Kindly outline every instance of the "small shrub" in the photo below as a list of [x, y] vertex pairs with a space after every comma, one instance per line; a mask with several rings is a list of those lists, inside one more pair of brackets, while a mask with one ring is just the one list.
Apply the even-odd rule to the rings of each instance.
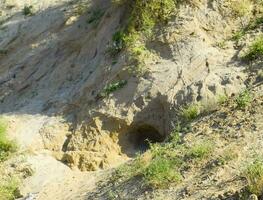
[[137, 75], [141, 76], [141, 75], [145, 74], [146, 69], [144, 60], [148, 57], [149, 53], [146, 48], [145, 41], [149, 39], [153, 34], [153, 30], [156, 25], [161, 23], [165, 24], [175, 13], [177, 4], [177, 0], [147, 0], [143, 1], [139, 0], [131, 1], [133, 0], [112, 0], [112, 2], [118, 5], [126, 4], [127, 12], [131, 13], [126, 26], [121, 33], [121, 37], [122, 39], [117, 42], [113, 38], [113, 45], [110, 50], [114, 56], [121, 51], [121, 49], [125, 46], [130, 58], [129, 61], [131, 66], [135, 66], [136, 67], [130, 70]]
[[258, 17], [252, 21], [251, 22], [246, 29], [249, 30], [253, 30], [257, 28], [262, 24], [263, 24], [263, 16], [259, 16], [261, 17]]
[[19, 197], [20, 197], [18, 190], [19, 181], [14, 178], [9, 178], [6, 180], [1, 180], [0, 187], [0, 200], [13, 200]]
[[144, 170], [143, 174], [145, 179], [148, 184], [156, 188], [166, 188], [173, 183], [179, 182], [181, 179], [182, 178], [181, 175], [174, 166], [173, 160], [171, 160], [163, 158], [157, 158], [152, 161], [148, 167]]
[[188, 153], [188, 157], [192, 159], [199, 159], [201, 160], [207, 158], [213, 151], [213, 144], [209, 141], [201, 141], [199, 142], [190, 148]]
[[185, 121], [191, 121], [197, 118], [200, 112], [199, 107], [199, 106], [195, 104], [190, 104], [192, 105], [189, 105], [183, 108], [181, 112], [181, 115]]
[[26, 16], [30, 16], [33, 15], [33, 6], [31, 5], [29, 6], [24, 6], [23, 10], [23, 14]]
[[246, 107], [251, 103], [252, 99], [251, 92], [250, 94], [249, 90], [245, 89], [247, 90], [245, 90], [239, 94], [236, 98], [236, 103], [238, 108], [244, 108]]
[[232, 10], [234, 15], [238, 17], [242, 17], [250, 14], [252, 10], [253, 6], [253, 2], [252, 4], [251, 0], [231, 0], [230, 6]]
[[262, 161], [258, 161], [258, 160], [253, 163], [247, 166], [247, 167], [245, 171], [245, 176], [248, 182], [248, 189], [250, 192], [259, 196], [262, 195], [263, 189], [263, 165]]
[[249, 48], [245, 55], [244, 54], [243, 59], [250, 61], [252, 61], [263, 57], [263, 35], [261, 36], [259, 36], [252, 44]]
[[114, 83], [112, 83], [106, 86], [103, 90], [101, 94], [101, 96], [105, 97], [117, 90], [123, 88], [127, 83], [127, 81], [125, 80], [120, 80], [122, 81], [118, 81]]

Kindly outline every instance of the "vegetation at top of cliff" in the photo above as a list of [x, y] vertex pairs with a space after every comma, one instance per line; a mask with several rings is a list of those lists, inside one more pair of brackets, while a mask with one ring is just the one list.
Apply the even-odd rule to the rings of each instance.
[[130, 13], [125, 27], [118, 31], [113, 35], [113, 43], [109, 51], [114, 56], [116, 55], [124, 49], [126, 49], [130, 56], [130, 62], [138, 67], [138, 72], [140, 72], [145, 64], [144, 60], [150, 55], [145, 46], [145, 40], [149, 39], [153, 34], [154, 27], [159, 24], [166, 24], [168, 21], [175, 13], [177, 5], [177, 0], [137, 0], [133, 1], [129, 0], [113, 0], [113, 3], [117, 4], [124, 5], [128, 11]]

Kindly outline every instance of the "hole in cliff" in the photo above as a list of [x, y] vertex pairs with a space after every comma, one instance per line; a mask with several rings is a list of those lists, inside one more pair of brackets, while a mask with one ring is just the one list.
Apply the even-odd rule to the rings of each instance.
[[120, 141], [119, 143], [122, 149], [122, 152], [126, 154], [126, 155], [130, 157], [134, 157], [137, 153], [142, 153], [149, 149], [149, 142], [151, 143], [155, 143], [162, 142], [165, 138], [160, 134], [158, 130], [157, 130], [153, 127], [149, 125], [142, 125], [134, 128], [122, 137], [121, 136]]

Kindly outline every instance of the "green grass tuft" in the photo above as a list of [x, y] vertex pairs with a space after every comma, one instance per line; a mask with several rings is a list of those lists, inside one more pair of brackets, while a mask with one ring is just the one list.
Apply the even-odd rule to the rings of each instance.
[[176, 165], [173, 160], [172, 160], [159, 157], [155, 159], [154, 159], [150, 164], [143, 172], [144, 177], [147, 183], [155, 188], [168, 188], [171, 183], [175, 183], [179, 182], [182, 178], [181, 174], [180, 173], [176, 167], [175, 168]]
[[243, 60], [244, 59], [248, 61], [252, 61], [263, 57], [263, 35], [262, 35], [258, 37], [252, 44], [249, 48], [245, 55], [243, 56]]
[[101, 95], [103, 97], [109, 96], [109, 95], [119, 89], [123, 88], [127, 83], [127, 81], [125, 80], [120, 80], [122, 81], [118, 81], [105, 86], [105, 87], [102, 92]]
[[206, 158], [210, 156], [213, 151], [213, 144], [209, 141], [201, 141], [199, 142], [190, 148], [188, 153], [188, 157], [194, 159], [201, 159], [201, 160]]
[[197, 104], [191, 104], [187, 106], [182, 109], [181, 114], [180, 114], [182, 118], [186, 121], [191, 121], [197, 118], [198, 117], [200, 112], [199, 107]]
[[250, 104], [252, 100], [252, 96], [250, 92], [248, 91], [250, 90], [245, 89], [247, 90], [245, 90], [238, 95], [235, 100], [238, 108], [242, 108], [240, 109], [247, 107], [249, 104], [250, 106]]
[[263, 187], [263, 162], [258, 160], [256, 160], [256, 161], [249, 165], [247, 167], [245, 171], [245, 176], [247, 180], [248, 184], [248, 189], [250, 192], [259, 196], [262, 195]]
[[19, 181], [14, 178], [9, 178], [6, 180], [1, 180], [0, 185], [0, 200], [13, 200], [19, 197], [20, 197], [19, 190], [18, 192]]

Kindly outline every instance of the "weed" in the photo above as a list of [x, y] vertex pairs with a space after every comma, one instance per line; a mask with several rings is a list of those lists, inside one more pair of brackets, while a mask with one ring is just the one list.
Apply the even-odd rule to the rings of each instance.
[[249, 15], [251, 13], [253, 6], [253, 2], [252, 4], [251, 0], [231, 0], [230, 6], [232, 10], [234, 15], [238, 17], [241, 17]]
[[1, 119], [0, 120], [0, 162], [5, 161], [10, 155], [16, 151], [16, 144], [12, 141], [8, 140], [6, 136], [6, 128], [7, 126], [5, 122]]
[[250, 23], [246, 29], [249, 30], [253, 30], [257, 28], [258, 28], [259, 25], [263, 24], [263, 16], [261, 16], [257, 18]]
[[[160, 144], [156, 143], [154, 144], [150, 144], [150, 150], [136, 158], [135, 160], [127, 165], [122, 166], [118, 171], [118, 180], [126, 181], [132, 177], [141, 177], [144, 182], [149, 186], [156, 188], [167, 188], [173, 184], [180, 182], [183, 178], [181, 172], [185, 167], [188, 168], [189, 167], [188, 162], [185, 162], [187, 158], [198, 160], [206, 158], [213, 153], [213, 147], [211, 141], [202, 141], [192, 147], [188, 147], [182, 143], [181, 137], [179, 135], [177, 129], [171, 134], [173, 135], [168, 143]], [[179, 127], [178, 125], [178, 129], [182, 129]]]
[[188, 157], [192, 159], [198, 159], [202, 160], [208, 157], [213, 151], [213, 145], [210, 141], [202, 140], [204, 141], [200, 141], [194, 145], [190, 148], [188, 153]]
[[33, 15], [33, 6], [31, 5], [29, 6], [24, 6], [23, 10], [23, 14], [26, 16], [30, 16]]
[[128, 179], [132, 177], [137, 176], [142, 174], [142, 172], [147, 164], [143, 158], [139, 155], [133, 162], [125, 165], [123, 165], [119, 168], [118, 168], [116, 172], [116, 177], [114, 177], [119, 179], [120, 177]]
[[178, 182], [182, 179], [181, 175], [175, 167], [173, 160], [162, 158], [158, 157], [158, 158], [153, 160], [150, 164], [143, 172], [144, 177], [147, 183], [152, 186], [156, 188], [167, 188], [170, 184]]
[[238, 41], [246, 35], [248, 31], [253, 30], [259, 27], [263, 22], [263, 16], [258, 16], [260, 17], [257, 17], [251, 21], [248, 25], [243, 28], [235, 33], [232, 37], [231, 39], [235, 41]]
[[232, 40], [237, 41], [239, 41], [246, 33], [246, 31], [244, 30], [239, 30], [241, 31], [237, 31], [232, 37]]
[[226, 47], [226, 41], [224, 39], [223, 41], [216, 43], [216, 47], [217, 46], [222, 49], [225, 49]]
[[115, 56], [124, 49], [125, 45], [125, 35], [123, 31], [118, 31], [113, 35], [112, 40], [113, 42], [111, 46], [109, 47], [108, 52], [113, 56]]
[[96, 24], [97, 25], [99, 21], [103, 16], [105, 12], [103, 10], [99, 9], [98, 9], [96, 10], [95, 10], [92, 12], [90, 17], [87, 21], [87, 23], [91, 24], [92, 23]]
[[238, 95], [235, 100], [238, 108], [244, 108], [246, 107], [251, 103], [252, 99], [251, 92], [250, 94], [249, 90], [245, 89], [247, 90], [245, 90]]
[[181, 117], [186, 121], [191, 121], [197, 118], [200, 112], [199, 107], [197, 104], [191, 104], [187, 106], [182, 109], [181, 113]]
[[17, 179], [13, 178], [9, 178], [6, 180], [1, 179], [0, 188], [0, 200], [13, 200], [19, 197], [20, 196], [18, 190], [19, 181]]
[[252, 44], [249, 48], [245, 55], [244, 54], [243, 59], [250, 61], [252, 61], [263, 57], [263, 35], [262, 35], [258, 37]]
[[111, 190], [107, 192], [108, 199], [110, 200], [114, 200], [118, 198], [118, 194], [114, 191]]
[[124, 87], [127, 83], [127, 81], [125, 80], [120, 80], [122, 81], [118, 81], [110, 84], [105, 87], [102, 92], [101, 95], [103, 97], [109, 96], [109, 94], [113, 93], [115, 91]]
[[258, 160], [256, 160], [256, 161], [249, 165], [247, 167], [245, 171], [245, 176], [248, 182], [248, 189], [250, 192], [259, 196], [262, 194], [263, 188], [263, 162]]
[[217, 101], [219, 105], [222, 105], [226, 103], [228, 99], [228, 96], [226, 95], [220, 95], [219, 94], [218, 99]]
[[122, 48], [125, 47], [130, 57], [130, 61], [132, 65], [136, 66], [135, 73], [143, 76], [145, 70], [145, 66], [144, 59], [149, 55], [149, 51], [146, 50], [145, 44], [145, 40], [149, 39], [153, 34], [153, 30], [156, 24], [165, 23], [174, 15], [176, 8], [177, 0], [148, 0], [144, 1], [138, 0], [133, 1], [129, 0], [113, 0], [113, 4], [114, 3], [118, 5], [126, 3], [128, 5], [127, 8], [129, 8], [130, 16], [128, 20], [127, 26], [125, 27], [123, 32], [116, 32], [120, 35], [115, 35], [120, 39], [121, 35], [121, 40], [116, 40], [116, 38], [113, 38], [112, 50], [114, 56], [117, 52], [118, 54]]

